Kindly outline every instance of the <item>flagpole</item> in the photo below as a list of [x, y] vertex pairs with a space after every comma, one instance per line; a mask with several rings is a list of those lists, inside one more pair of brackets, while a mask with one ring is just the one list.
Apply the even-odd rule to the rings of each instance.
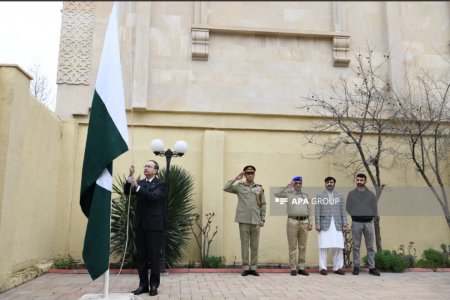
[[103, 275], [104, 278], [103, 283], [103, 298], [108, 299], [109, 297], [109, 267], [108, 269]]
[[[96, 118], [90, 116], [83, 167], [80, 202], [83, 212], [88, 218], [88, 222], [83, 249], [83, 258], [87, 266], [92, 279], [94, 280], [103, 275], [103, 283], [102, 294], [85, 294], [78, 300], [91, 299], [120, 299], [129, 300], [134, 298], [133, 293], [115, 293], [109, 294], [109, 256], [112, 215], [112, 201], [111, 197], [112, 187], [112, 165], [115, 158], [128, 150], [128, 140], [126, 116], [124, 104], [123, 85], [120, 60], [120, 54], [118, 36], [118, 13], [120, 3], [114, 2], [109, 20], [103, 47], [92, 106], [97, 112]], [[95, 158], [93, 154], [98, 154], [98, 138], [92, 128], [97, 128], [104, 123], [104, 119], [111, 121], [115, 126], [107, 127], [113, 129], [107, 133], [116, 137], [114, 144], [108, 144], [106, 139], [105, 144], [115, 150], [106, 157], [111, 162], [105, 166], [100, 164], [86, 164], [86, 157], [90, 155]], [[104, 247], [105, 251], [99, 251], [94, 247], [99, 245], [98, 237], [100, 232], [101, 237], [106, 237], [106, 212], [108, 199], [110, 204], [109, 211], [109, 238], [107, 244], [100, 238], [100, 246]], [[97, 174], [101, 172], [96, 178], [92, 178], [92, 174]], [[106, 268], [105, 273], [101, 273]]]

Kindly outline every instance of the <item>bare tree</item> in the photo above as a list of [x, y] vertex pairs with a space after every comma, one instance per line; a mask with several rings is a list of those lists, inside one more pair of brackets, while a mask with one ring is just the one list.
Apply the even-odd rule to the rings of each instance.
[[450, 86], [450, 79], [448, 75], [439, 78], [433, 75], [428, 71], [420, 71], [413, 82], [408, 82], [406, 92], [398, 104], [401, 110], [402, 118], [400, 123], [405, 140], [407, 140], [408, 148], [405, 156], [414, 163], [415, 168], [432, 192], [442, 209], [448, 226], [450, 229], [450, 220], [449, 201], [445, 183], [445, 177], [448, 176], [448, 170], [449, 162], [445, 159], [448, 155], [450, 147], [450, 102], [449, 98]]
[[[382, 176], [383, 162], [384, 158], [394, 153], [393, 149], [386, 146], [385, 141], [387, 134], [393, 131], [393, 121], [398, 117], [398, 111], [393, 104], [395, 100], [386, 73], [386, 68], [389, 57], [385, 55], [381, 57], [375, 57], [374, 50], [368, 47], [367, 53], [359, 53], [356, 57], [356, 63], [352, 71], [354, 77], [340, 78], [336, 84], [330, 83], [330, 95], [324, 96], [313, 93], [309, 96], [303, 98], [307, 103], [300, 108], [306, 109], [322, 117], [320, 122], [313, 124], [311, 132], [307, 137], [308, 143], [316, 145], [319, 150], [308, 158], [319, 159], [329, 155], [346, 155], [341, 161], [332, 163], [337, 167], [353, 177], [358, 172], [365, 171], [374, 187], [377, 201], [378, 202], [385, 186]], [[377, 251], [382, 251], [381, 236], [379, 222], [379, 215], [374, 220]], [[338, 132], [339, 136], [326, 137], [323, 132]]]
[[41, 69], [40, 65], [36, 64], [30, 69], [31, 77], [32, 75], [33, 79], [30, 84], [30, 93], [37, 99], [45, 105], [48, 106], [49, 104], [49, 99], [51, 91], [47, 77], [43, 73]]

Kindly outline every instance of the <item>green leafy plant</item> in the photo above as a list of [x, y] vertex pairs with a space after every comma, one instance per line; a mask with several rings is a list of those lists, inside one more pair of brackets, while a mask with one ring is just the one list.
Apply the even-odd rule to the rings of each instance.
[[[168, 197], [166, 221], [166, 240], [165, 257], [167, 266], [170, 267], [179, 262], [188, 248], [189, 232], [191, 221], [190, 217], [194, 208], [193, 203], [193, 178], [190, 173], [178, 166], [171, 166], [168, 181]], [[116, 182], [113, 186], [113, 191], [120, 196], [114, 199], [112, 204], [111, 245], [111, 254], [115, 257], [123, 257], [125, 243], [128, 229], [128, 242], [124, 261], [130, 266], [134, 266], [135, 262], [136, 248], [134, 242], [135, 233], [132, 227], [132, 221], [134, 217], [134, 209], [136, 201], [136, 196], [132, 194], [130, 202], [128, 202], [128, 195], [123, 194], [123, 187], [127, 177], [116, 178]], [[161, 181], [166, 181], [166, 171], [163, 169], [159, 171], [158, 176]]]
[[441, 252], [437, 250], [430, 248], [426, 250], [425, 249], [420, 260], [418, 260], [415, 266], [417, 267], [428, 268], [433, 268], [433, 269], [442, 267], [443, 268], [450, 267], [450, 260], [446, 252], [444, 251]]
[[113, 186], [113, 192], [119, 196], [119, 197], [113, 199], [112, 203], [111, 230], [111, 244], [110, 253], [115, 258], [119, 258], [121, 262], [123, 261], [125, 267], [131, 267], [135, 265], [136, 249], [134, 241], [135, 233], [132, 227], [132, 223], [134, 216], [134, 210], [136, 202], [136, 195], [131, 195], [130, 200], [123, 190], [124, 185], [128, 177], [123, 176], [121, 177], [116, 177]]
[[[377, 268], [383, 271], [391, 271], [397, 273], [405, 272], [404, 271], [408, 266], [408, 261], [404, 255], [397, 254], [395, 251], [383, 250], [383, 251], [375, 253], [375, 264]], [[364, 256], [363, 261], [367, 266], [367, 256]]]
[[203, 258], [203, 267], [208, 268], [221, 268], [225, 267], [226, 262], [226, 258], [223, 256], [206, 256], [204, 257]]
[[[188, 250], [189, 234], [191, 223], [191, 219], [190, 217], [194, 208], [193, 201], [193, 196], [194, 180], [192, 175], [186, 170], [178, 166], [171, 166], [170, 168], [168, 184], [168, 204], [166, 220], [166, 224], [167, 228], [166, 233], [166, 243], [165, 254], [166, 262], [169, 267], [173, 266], [180, 261], [184, 254], [184, 252]], [[164, 169], [159, 171], [159, 179], [166, 182], [166, 170]]]
[[425, 259], [420, 259], [415, 263], [415, 267], [418, 268], [425, 268], [436, 269], [437, 267], [435, 263], [431, 261], [429, 261]]
[[77, 262], [69, 255], [66, 257], [61, 257], [55, 258], [54, 262], [53, 264], [55, 269], [75, 269], [77, 266]]

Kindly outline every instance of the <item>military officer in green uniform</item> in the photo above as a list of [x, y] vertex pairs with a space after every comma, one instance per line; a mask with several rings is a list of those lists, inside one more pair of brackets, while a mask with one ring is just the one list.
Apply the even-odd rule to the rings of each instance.
[[[259, 239], [260, 233], [260, 227], [264, 226], [265, 220], [266, 204], [263, 186], [254, 182], [256, 168], [254, 166], [248, 165], [243, 168], [243, 172], [240, 173], [234, 178], [225, 183], [223, 190], [227, 192], [237, 194], [238, 200], [235, 217], [235, 222], [239, 223], [243, 269], [242, 276], [252, 275], [259, 276], [257, 271]], [[235, 182], [240, 180], [245, 176], [246, 181]], [[250, 249], [251, 259], [249, 262], [249, 250]]]

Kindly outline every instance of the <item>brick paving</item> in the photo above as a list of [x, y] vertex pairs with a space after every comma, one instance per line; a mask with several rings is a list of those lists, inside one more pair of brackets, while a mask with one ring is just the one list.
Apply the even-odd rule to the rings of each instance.
[[[382, 273], [380, 277], [371, 276], [366, 272], [361, 272], [359, 276], [355, 276], [348, 272], [345, 276], [333, 274], [331, 271], [326, 277], [315, 272], [307, 276], [290, 276], [287, 270], [283, 273], [265, 272], [261, 271], [261, 277], [250, 276], [243, 277], [238, 273], [172, 273], [161, 277], [161, 284], [158, 297], [151, 297], [147, 294], [138, 295], [135, 299], [251, 299], [263, 300], [284, 299], [395, 299], [450, 299], [450, 272], [424, 272]], [[66, 274], [48, 273], [0, 294], [0, 299], [47, 299], [78, 299], [86, 294], [100, 294], [102, 290], [102, 278], [92, 282], [88, 274]], [[138, 279], [137, 274], [111, 274], [109, 294], [127, 293], [137, 286]]]

